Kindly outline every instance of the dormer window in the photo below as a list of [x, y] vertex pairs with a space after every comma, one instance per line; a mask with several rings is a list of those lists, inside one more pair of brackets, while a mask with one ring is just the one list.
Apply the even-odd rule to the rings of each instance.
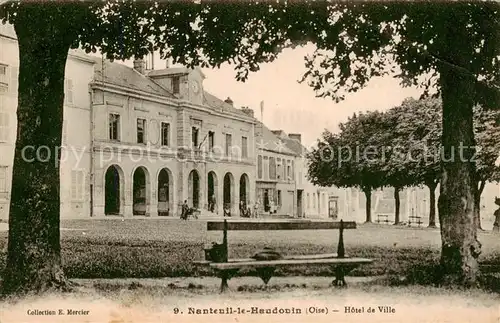
[[175, 94], [179, 94], [180, 92], [180, 77], [178, 76], [176, 76], [172, 78], [172, 85], [173, 93]]

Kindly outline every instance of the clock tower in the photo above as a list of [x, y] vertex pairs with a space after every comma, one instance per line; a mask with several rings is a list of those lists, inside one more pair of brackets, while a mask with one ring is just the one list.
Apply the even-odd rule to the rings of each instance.
[[194, 104], [202, 105], [204, 96], [203, 85], [203, 81], [205, 77], [200, 68], [196, 68], [191, 70], [188, 76], [188, 93], [189, 101]]

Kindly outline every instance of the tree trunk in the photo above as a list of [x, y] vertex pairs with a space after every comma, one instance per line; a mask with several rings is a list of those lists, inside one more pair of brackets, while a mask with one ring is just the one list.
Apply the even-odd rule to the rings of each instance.
[[364, 188], [363, 191], [365, 195], [366, 199], [365, 208], [366, 206], [366, 223], [368, 223], [372, 222], [371, 213], [371, 188]]
[[[479, 271], [477, 259], [480, 253], [481, 245], [477, 239], [477, 232], [474, 222], [475, 166], [471, 159], [473, 155], [475, 143], [473, 129], [474, 82], [472, 78], [460, 69], [448, 63], [444, 63], [439, 67], [443, 109], [443, 122], [442, 144], [444, 152], [442, 163], [442, 178], [438, 203], [441, 228], [442, 244], [441, 263], [443, 276], [443, 283], [447, 284], [469, 286], [476, 284]], [[456, 62], [452, 61], [455, 65], [465, 66], [460, 56]], [[456, 58], [452, 53], [450, 59]]]
[[436, 197], [435, 193], [437, 185], [436, 181], [431, 183], [428, 183], [427, 185], [429, 189], [430, 196], [429, 201], [430, 205], [429, 210], [429, 223], [428, 227], [432, 228], [436, 228], [436, 206], [435, 208], [436, 201]]
[[[17, 110], [18, 126], [14, 160], [10, 208], [7, 262], [2, 285], [2, 293], [6, 295], [33, 292], [41, 292], [54, 288], [63, 288], [69, 285], [64, 275], [61, 260], [60, 231], [60, 191], [59, 158], [56, 153], [61, 144], [63, 117], [64, 83], [65, 68], [70, 42], [68, 32], [55, 23], [56, 19], [45, 19], [38, 9], [31, 6], [31, 10], [23, 10], [14, 24], [18, 39], [20, 64], [19, 71], [18, 106]], [[55, 10], [50, 14], [56, 14]]]
[[474, 198], [475, 198], [474, 209], [474, 223], [477, 229], [482, 230], [480, 214], [481, 202], [481, 195], [484, 189], [486, 182], [487, 181], [480, 181], [477, 186], [476, 184], [477, 189]]
[[398, 187], [394, 187], [394, 191], [395, 207], [395, 218], [394, 225], [398, 225], [400, 222], [400, 188]]

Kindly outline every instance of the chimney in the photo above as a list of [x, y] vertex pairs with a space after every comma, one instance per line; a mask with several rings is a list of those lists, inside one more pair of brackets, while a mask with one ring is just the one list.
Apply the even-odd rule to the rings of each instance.
[[280, 137], [285, 137], [285, 134], [283, 130], [273, 130], [271, 131], [275, 136]]
[[254, 110], [249, 108], [250, 107], [242, 107], [241, 109], [243, 113], [244, 113], [249, 116], [253, 118], [254, 116]]
[[233, 102], [230, 98], [229, 96], [224, 102], [232, 106], [233, 106]]
[[294, 133], [292, 134], [288, 134], [288, 136], [290, 139], [297, 140], [300, 144], [301, 142], [301, 134]]
[[133, 64], [133, 68], [137, 71], [142, 74], [144, 74], [146, 70], [146, 61], [142, 59], [134, 59]]
[[171, 66], [171, 58], [169, 57], [167, 58], [166, 59], [166, 69], [169, 69]]

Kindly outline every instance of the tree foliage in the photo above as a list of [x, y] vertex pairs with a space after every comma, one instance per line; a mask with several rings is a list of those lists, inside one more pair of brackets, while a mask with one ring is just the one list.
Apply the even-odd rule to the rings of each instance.
[[322, 140], [318, 141], [318, 147], [313, 149], [308, 157], [309, 161], [308, 176], [314, 184], [323, 186], [356, 187], [362, 190], [365, 194], [367, 199], [366, 212], [366, 221], [371, 222], [371, 191], [387, 184], [384, 174], [385, 144], [390, 133], [391, 125], [385, 122], [383, 113], [376, 111], [363, 113], [355, 114], [344, 123], [339, 124], [341, 132], [335, 135], [325, 130]]

